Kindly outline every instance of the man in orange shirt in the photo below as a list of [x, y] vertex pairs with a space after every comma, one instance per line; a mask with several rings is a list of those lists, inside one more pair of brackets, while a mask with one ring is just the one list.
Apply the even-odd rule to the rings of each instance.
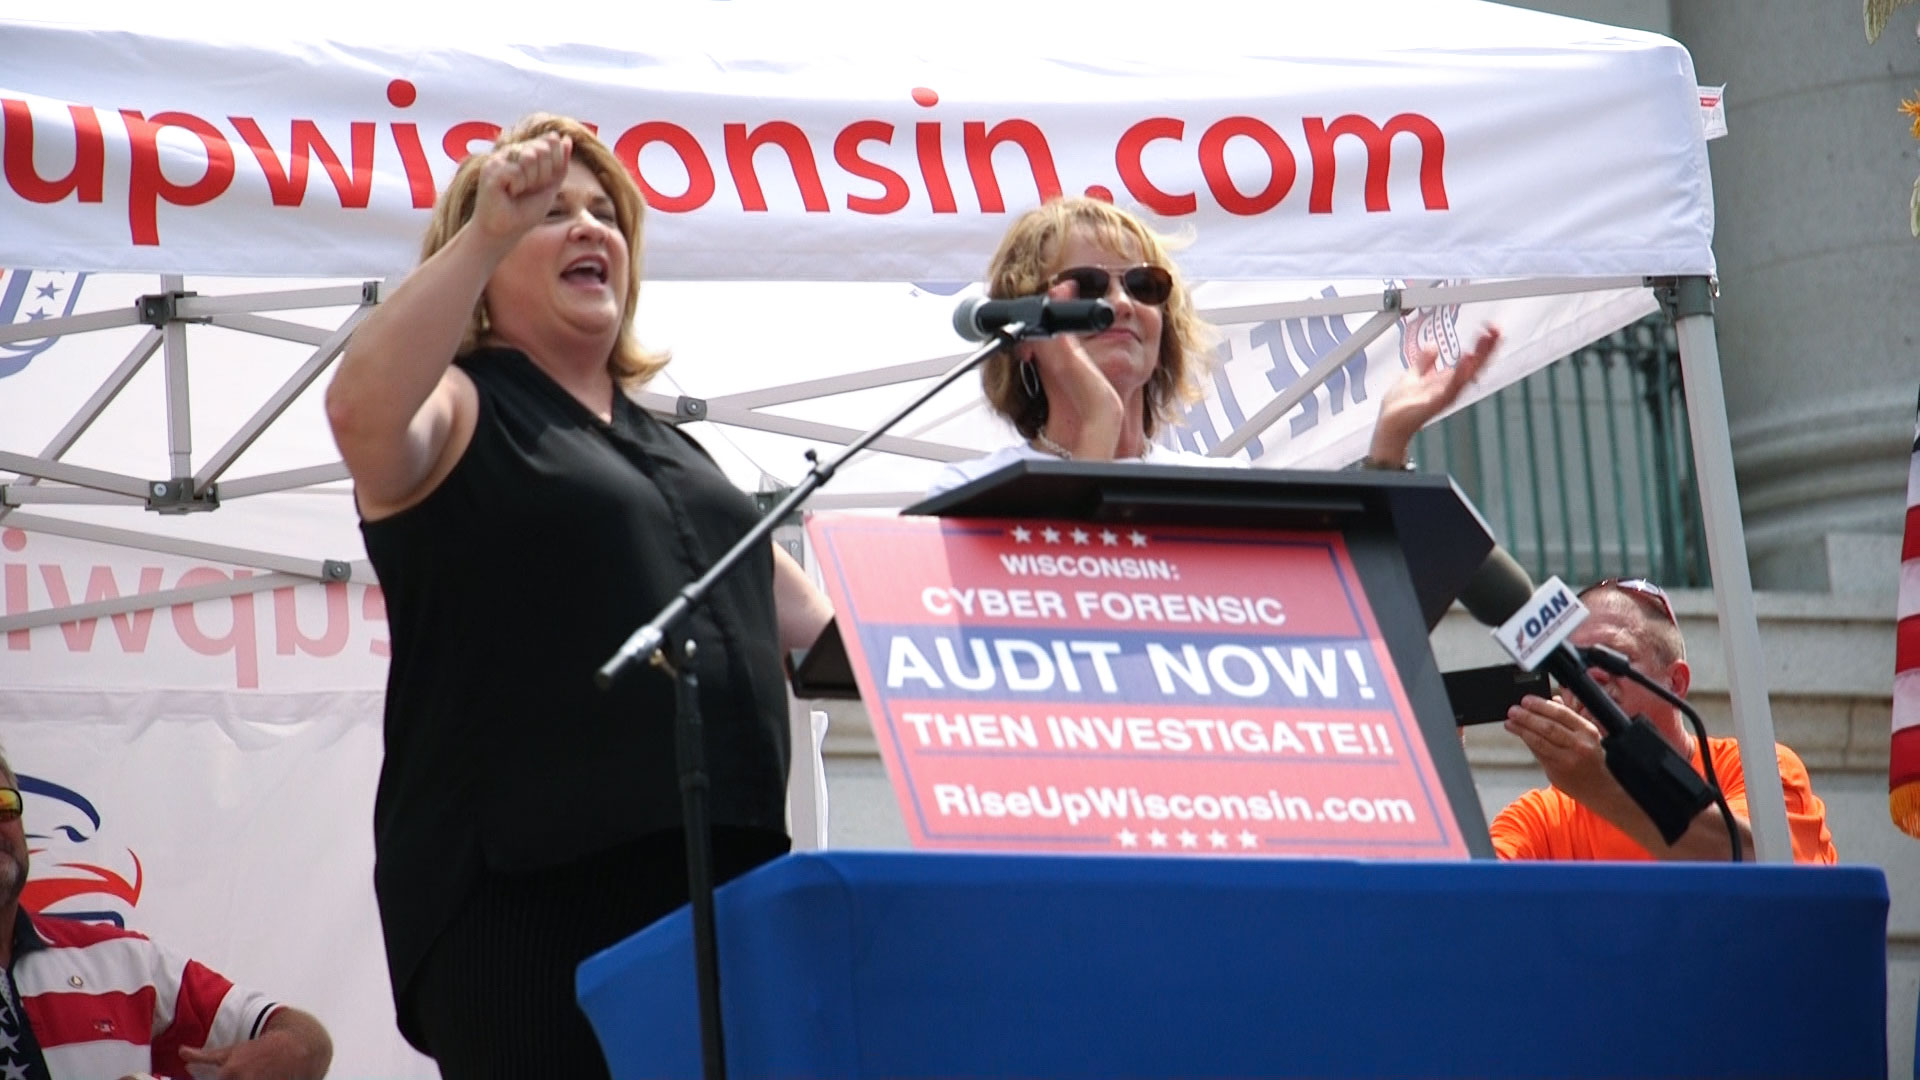
[[[1732, 850], [1726, 824], [1717, 807], [1705, 808], [1673, 845], [1665, 844], [1657, 828], [1607, 770], [1601, 746], [1602, 730], [1562, 691], [1561, 700], [1529, 696], [1509, 711], [1506, 728], [1524, 740], [1553, 786], [1525, 792], [1497, 816], [1489, 829], [1495, 850], [1502, 859], [1725, 861]], [[1591, 614], [1568, 638], [1573, 647], [1604, 646], [1624, 654], [1638, 671], [1683, 697], [1691, 678], [1681, 633], [1665, 592], [1647, 581], [1608, 579], [1580, 593]], [[1812, 792], [1806, 767], [1791, 749], [1775, 744], [1795, 862], [1832, 864], [1838, 860], [1826, 823], [1824, 803]], [[1593, 669], [1594, 678], [1628, 715], [1644, 714], [1665, 739], [1702, 772], [1701, 750], [1678, 709], [1634, 682]], [[1734, 738], [1708, 738], [1715, 775], [1733, 813], [1745, 860], [1752, 854], [1745, 779]]]

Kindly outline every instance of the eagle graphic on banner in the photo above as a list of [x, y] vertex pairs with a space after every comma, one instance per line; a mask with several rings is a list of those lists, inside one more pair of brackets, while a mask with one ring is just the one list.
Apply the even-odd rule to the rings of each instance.
[[[72, 313], [87, 274], [79, 272], [12, 269], [0, 269], [0, 329], [66, 316]], [[0, 342], [0, 379], [15, 374], [24, 369], [32, 359], [52, 345], [57, 338], [49, 337], [26, 341]]]
[[[1399, 322], [1401, 334], [1401, 359], [1403, 366], [1412, 367], [1414, 354], [1428, 347], [1434, 352], [1436, 367], [1443, 370], [1455, 366], [1465, 350], [1459, 332], [1460, 303], [1417, 309], [1402, 316]], [[1403, 286], [1418, 284], [1441, 288], [1467, 284], [1467, 279], [1443, 279], [1424, 282], [1404, 282]]]
[[28, 912], [45, 912], [88, 921], [105, 922], [124, 928], [126, 919], [139, 901], [145, 880], [139, 856], [129, 848], [116, 851], [95, 841], [102, 830], [102, 816], [89, 798], [80, 792], [38, 777], [22, 774], [17, 779], [27, 802], [25, 817], [32, 871], [19, 899]]

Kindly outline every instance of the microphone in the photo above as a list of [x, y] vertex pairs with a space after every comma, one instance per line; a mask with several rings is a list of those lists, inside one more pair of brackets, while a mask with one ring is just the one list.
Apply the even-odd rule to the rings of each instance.
[[1721, 794], [1704, 724], [1697, 711], [1679, 695], [1634, 668], [1627, 656], [1611, 648], [1596, 644], [1578, 650], [1589, 667], [1599, 668], [1613, 676], [1630, 678], [1683, 713], [1689, 721], [1702, 749], [1702, 764], [1705, 781], [1721, 814], [1730, 839], [1730, 861], [1738, 863], [1743, 861], [1741, 836], [1729, 805]]
[[1579, 700], [1606, 733], [1601, 742], [1608, 770], [1653, 822], [1668, 845], [1683, 835], [1699, 812], [1715, 801], [1715, 793], [1643, 715], [1629, 716], [1590, 676], [1585, 659], [1563, 639], [1586, 617], [1586, 608], [1556, 577], [1536, 591], [1527, 573], [1503, 548], [1495, 547], [1458, 597], [1474, 619], [1495, 628], [1494, 635], [1524, 669], [1544, 668]]
[[1021, 339], [1050, 337], [1062, 333], [1102, 331], [1113, 325], [1114, 313], [1110, 304], [1103, 299], [1085, 300], [1060, 299], [1041, 294], [1005, 300], [977, 297], [964, 300], [954, 311], [953, 328], [958, 335], [969, 341], [984, 341], [994, 337], [1005, 327], [1016, 324], [1021, 327], [1017, 335]]
[[[1529, 617], [1538, 627], [1516, 652], [1516, 642], [1501, 635], [1503, 644], [1525, 670], [1546, 669], [1563, 686], [1570, 690], [1609, 734], [1625, 731], [1633, 722], [1590, 676], [1585, 662], [1573, 648], [1557, 641], [1542, 650], [1551, 631], [1570, 632], [1585, 616], [1585, 610], [1575, 597], [1570, 604], [1560, 602], [1564, 587], [1553, 580], [1546, 589], [1536, 590], [1526, 571], [1503, 548], [1495, 547], [1461, 592], [1460, 601], [1477, 621], [1499, 629], [1527, 608]], [[1554, 614], [1563, 614], [1562, 625], [1546, 626]]]

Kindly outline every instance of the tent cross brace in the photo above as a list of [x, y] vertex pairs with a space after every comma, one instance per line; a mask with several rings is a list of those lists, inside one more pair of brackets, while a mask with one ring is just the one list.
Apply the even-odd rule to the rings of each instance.
[[181, 299], [198, 296], [198, 292], [186, 290], [172, 290], [158, 293], [142, 295], [134, 302], [138, 321], [157, 328], [165, 328], [168, 324], [191, 322], [205, 323], [211, 321], [205, 317], [195, 318], [182, 316], [179, 311]]
[[146, 509], [162, 514], [173, 515], [210, 511], [219, 508], [220, 502], [217, 483], [209, 485], [204, 493], [195, 494], [193, 477], [182, 477], [164, 481], [156, 480], [149, 485], [149, 493], [146, 503]]

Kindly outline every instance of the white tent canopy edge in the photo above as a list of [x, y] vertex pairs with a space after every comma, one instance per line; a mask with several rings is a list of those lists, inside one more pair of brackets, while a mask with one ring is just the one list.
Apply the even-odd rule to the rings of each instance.
[[[1415, 279], [1710, 275], [1712, 213], [1689, 61], [1665, 39], [1477, 4], [1416, 4], [1360, 34], [1304, 5], [1202, 10], [1205, 37], [1156, 34], [1148, 57], [1139, 41], [1091, 40], [1079, 23], [1022, 35], [1022, 42], [1075, 40], [1072, 51], [1006, 43], [984, 32], [951, 34], [940, 51], [889, 52], [890, 69], [849, 86], [842, 61], [879, 29], [822, 40], [816, 18], [799, 27], [746, 3], [671, 10], [613, 67], [591, 48], [560, 41], [428, 49], [412, 44], [287, 44], [284, 31], [181, 24], [134, 33], [94, 25], [0, 22], [19, 62], [4, 80], [9, 140], [30, 128], [33, 184], [67, 173], [73, 189], [51, 201], [14, 183], [0, 190], [0, 265], [208, 273], [387, 274], [403, 263], [419, 226], [420, 173], [402, 131], [445, 132], [446, 156], [425, 155], [428, 189], [445, 180], [462, 116], [508, 120], [535, 99], [586, 116], [645, 116], [633, 163], [669, 195], [691, 199], [701, 160], [737, 186], [685, 212], [657, 211], [648, 244], [655, 278], [845, 277], [961, 281], [973, 275], [1006, 216], [985, 205], [1010, 151], [989, 142], [984, 169], [970, 155], [971, 128], [1027, 120], [1063, 176], [1125, 196], [1199, 196], [1172, 220], [1197, 234], [1182, 263], [1200, 280], [1396, 276]], [[1770, 774], [1772, 740], [1710, 325], [1698, 311], [1680, 321], [1697, 462], [1744, 759]], [[945, 162], [968, 161], [978, 208], [937, 189], [959, 169], [929, 167], [924, 140], [853, 143], [873, 170], [829, 177], [833, 199], [886, 201], [889, 175], [908, 190], [896, 209], [818, 221], [805, 190], [766, 185], [755, 210], [739, 180], [754, 173], [762, 151], [748, 148], [744, 174], [726, 139], [787, 125], [821, 148], [876, 112], [948, 149]], [[1434, 149], [1411, 124], [1386, 142], [1404, 157], [1380, 167], [1386, 210], [1374, 211], [1373, 164], [1338, 127], [1349, 116], [1387, 130], [1413, 103], [1445, 138], [1440, 200], [1424, 173]], [[317, 177], [294, 206], [276, 205], [301, 154], [300, 120], [338, 145], [332, 208]], [[1750, 793], [1762, 858], [1786, 858], [1784, 812], [1761, 783]], [[63, 136], [56, 119], [91, 110], [102, 140], [99, 186], [113, 197], [87, 199], [84, 124]], [[56, 450], [21, 474], [90, 482], [145, 503], [122, 474], [108, 478], [58, 465]], [[184, 322], [154, 327], [169, 357], [168, 387], [185, 393]], [[1285, 55], [1234, 57], [1221, 50], [1221, 23], [1239, 24], [1229, 40], [1286, 40]], [[16, 514], [11, 522], [81, 535], [86, 523]], [[363, 562], [337, 559], [288, 573], [365, 575]], [[286, 65], [318, 59], [339, 65], [287, 87]], [[213, 477], [172, 440], [173, 477]], [[1221, 316], [1309, 317], [1326, 309], [1265, 307]], [[212, 66], [245, 78], [182, 83], [176, 72]], [[387, 95], [386, 122], [362, 120], [368, 86]], [[381, 138], [367, 159], [346, 149], [366, 126]], [[1005, 72], [1021, 70], [1021, 101], [1005, 100]], [[738, 54], [717, 58], [705, 45], [724, 39]], [[421, 70], [445, 81], [422, 95]], [[1136, 151], [1130, 175], [1115, 146]], [[779, 76], [775, 95], [753, 73]], [[1247, 84], [1275, 87], [1248, 101]], [[1051, 17], [1022, 8], [1023, 24]], [[387, 23], [387, 42], [410, 32]], [[1081, 55], [1111, 58], [1096, 71]], [[1007, 206], [1036, 193], [1000, 195]]]

